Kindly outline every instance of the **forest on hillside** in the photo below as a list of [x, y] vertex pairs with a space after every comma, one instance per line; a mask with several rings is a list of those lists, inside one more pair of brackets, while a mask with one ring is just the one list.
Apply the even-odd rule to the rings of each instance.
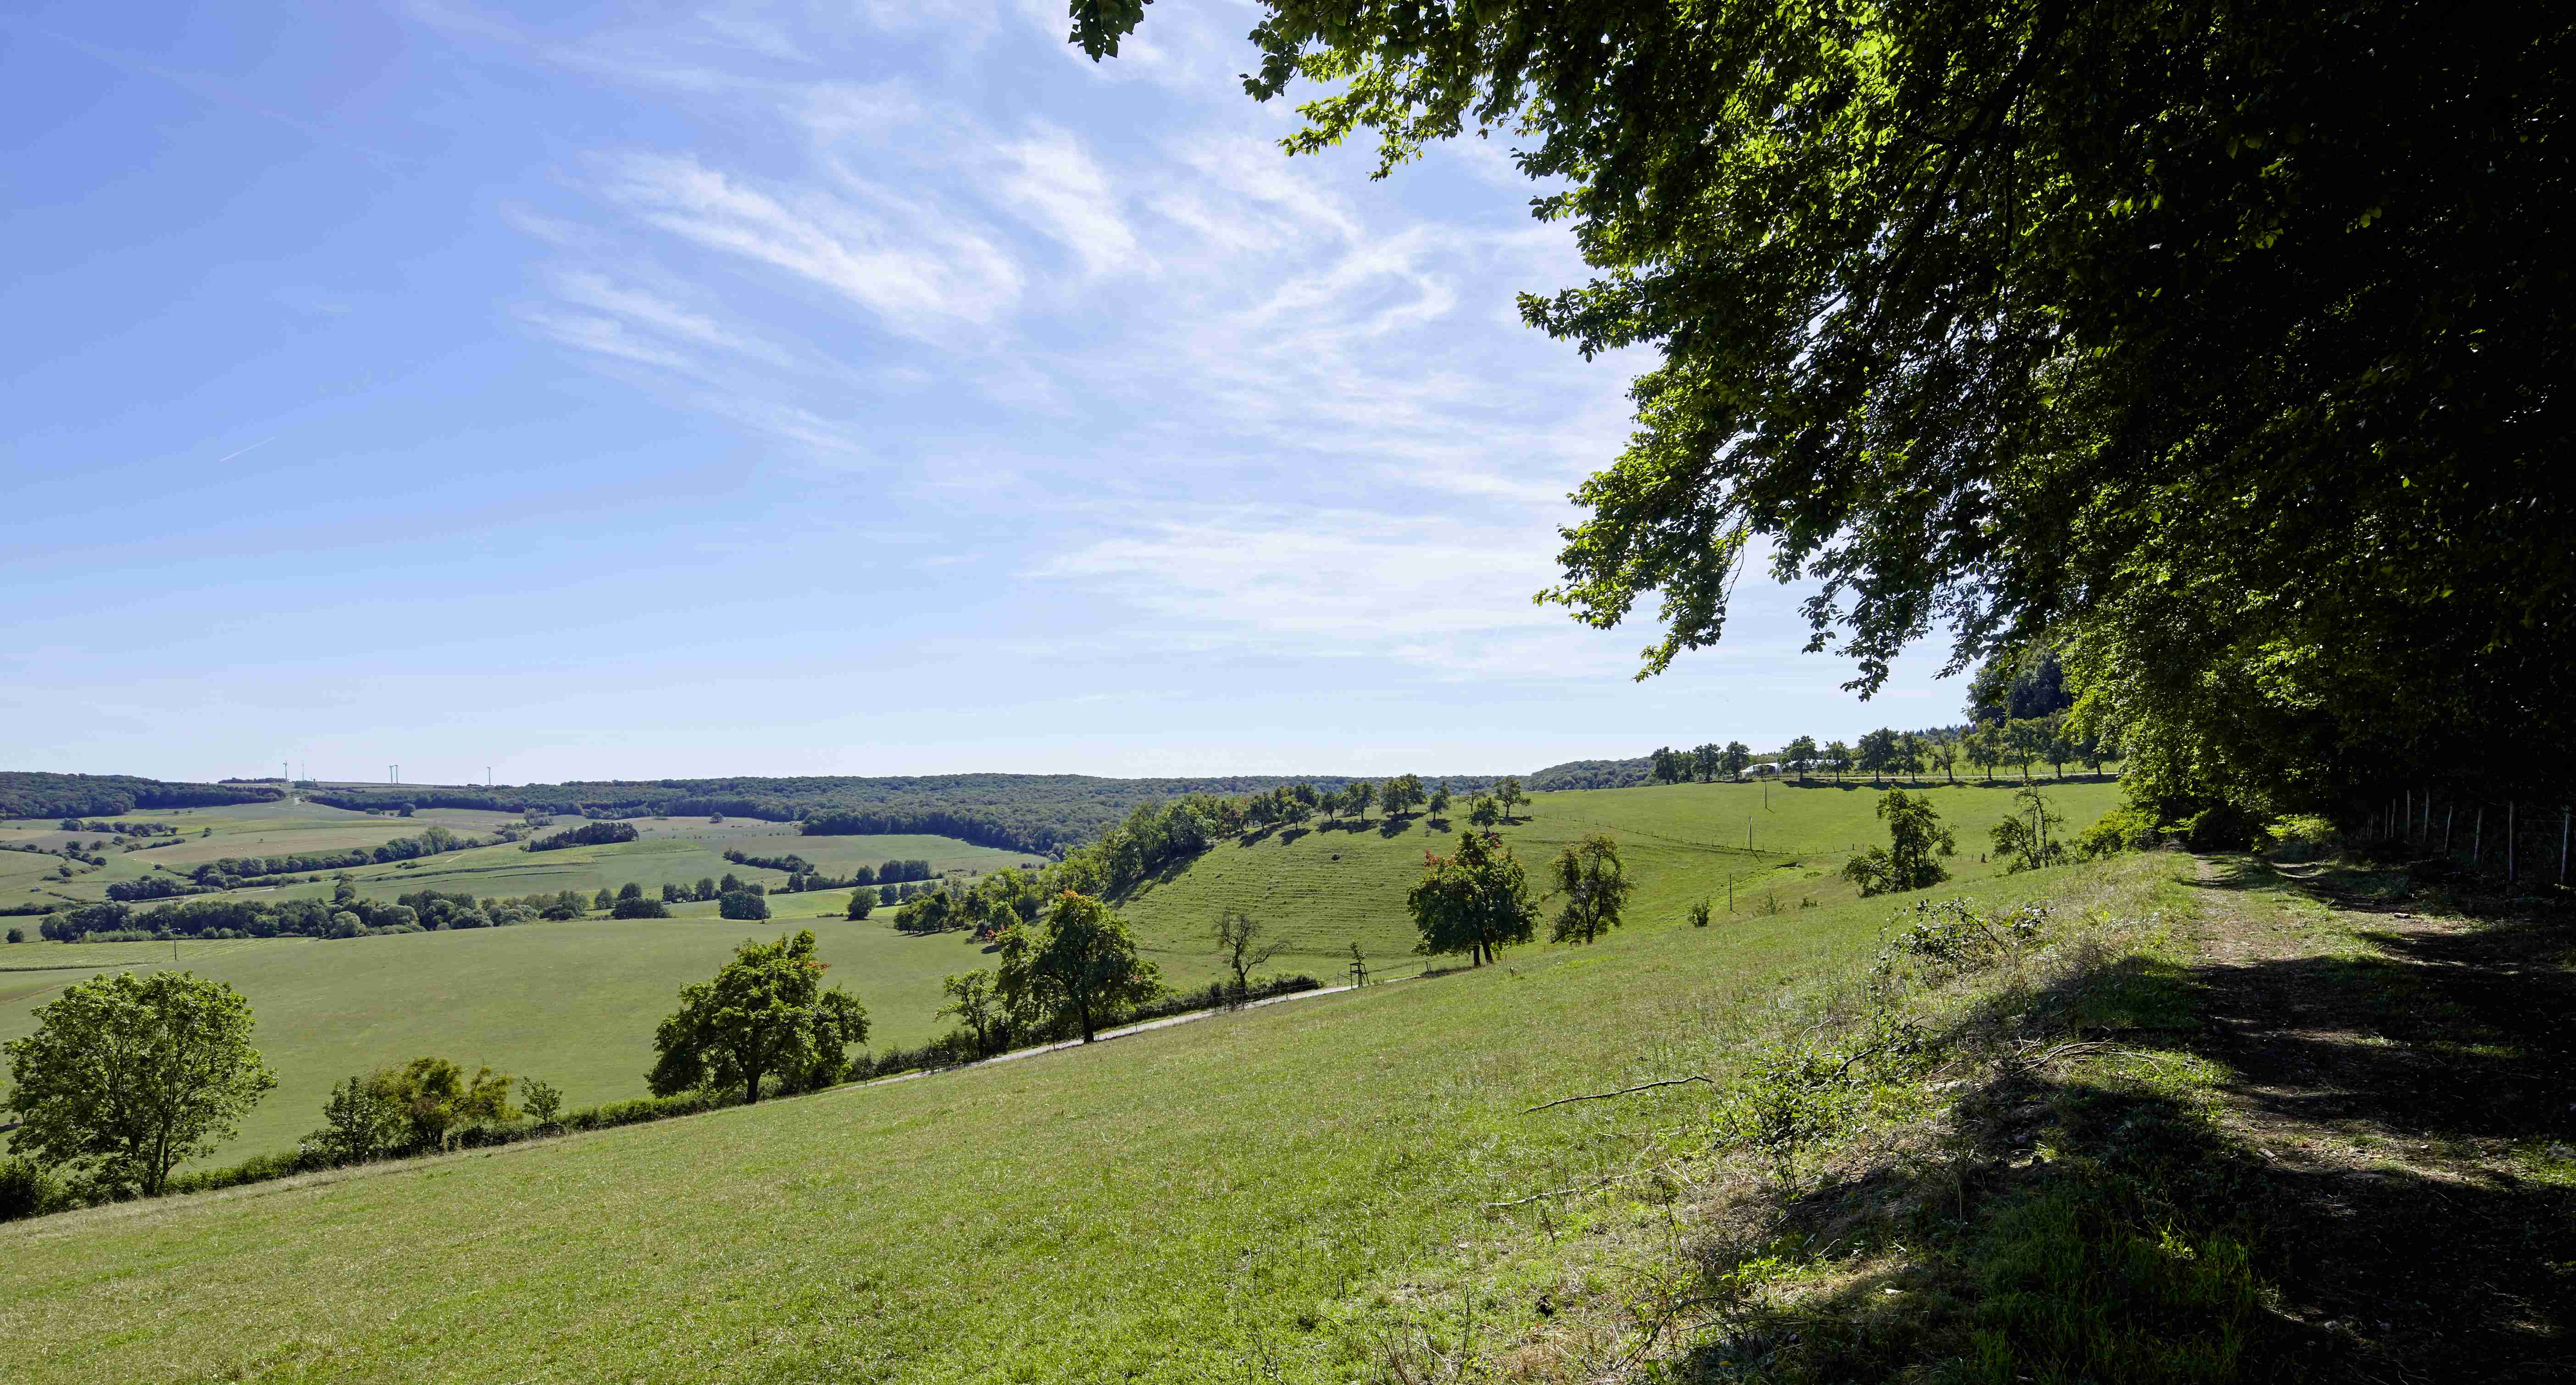
[[0, 818], [110, 818], [139, 809], [169, 809], [277, 801], [282, 795], [279, 789], [249, 784], [209, 784], [169, 782], [128, 775], [102, 775], [0, 770]]

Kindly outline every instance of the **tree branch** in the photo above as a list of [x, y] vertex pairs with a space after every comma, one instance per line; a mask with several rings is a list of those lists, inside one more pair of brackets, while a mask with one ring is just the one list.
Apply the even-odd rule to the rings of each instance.
[[1660, 1088], [1696, 1082], [1714, 1086], [1713, 1080], [1705, 1076], [1690, 1075], [1677, 1078], [1660, 1080], [1613, 1091], [1572, 1096], [1547, 1102], [1525, 1109], [1523, 1115], [1571, 1103], [1612, 1098]]

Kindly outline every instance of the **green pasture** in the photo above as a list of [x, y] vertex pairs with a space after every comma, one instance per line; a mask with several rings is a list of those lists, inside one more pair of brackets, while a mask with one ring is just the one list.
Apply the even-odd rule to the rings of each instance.
[[[1839, 873], [1854, 848], [1887, 842], [1875, 810], [1883, 792], [1864, 781], [1810, 783], [1718, 783], [1554, 792], [1535, 796], [1520, 820], [1499, 829], [1542, 892], [1544, 866], [1561, 848], [1597, 831], [1617, 838], [1636, 890], [1629, 907], [1629, 929], [1658, 929], [1681, 924], [1691, 906], [1706, 899], [1724, 917], [1732, 882], [1735, 916], [1798, 912], [1804, 899], [1823, 907], [1856, 897]], [[1391, 824], [1384, 818], [1262, 834], [1247, 842], [1228, 842], [1118, 901], [1121, 912], [1168, 970], [1204, 951], [1206, 931], [1221, 911], [1244, 910], [1294, 944], [1276, 965], [1338, 977], [1355, 942], [1380, 974], [1412, 970], [1415, 935], [1403, 898], [1421, 874], [1425, 851], [1448, 852], [1464, 822], [1463, 803], [1442, 831], [1421, 814]], [[1994, 869], [1980, 860], [1992, 825], [2013, 810], [2014, 784], [1934, 783], [1920, 784], [1957, 836], [1960, 854], [1946, 863], [1960, 882], [1980, 881]], [[2117, 782], [2081, 779], [2043, 784], [2043, 791], [2076, 831], [2118, 802]]]
[[[1643, 1218], [1647, 1183], [1539, 1211], [1486, 1207], [1616, 1175], [1629, 1130], [1707, 1119], [1698, 1088], [1525, 1115], [1542, 1100], [1708, 1068], [1787, 982], [1867, 956], [1890, 905], [1878, 899], [1688, 927], [1630, 930], [1592, 948], [1516, 948], [1498, 966], [1262, 1009], [1007, 1064], [369, 1171], [0, 1226], [13, 1292], [0, 1296], [0, 1372], [18, 1381], [239, 1380], [1073, 1381], [1346, 1380], [1378, 1378], [1385, 1344], [1473, 1321], [1480, 1345], [1545, 1331], [1543, 1293], [1580, 1284], [1616, 1242], [1599, 1233]], [[330, 945], [385, 958], [381, 997], [432, 1012], [455, 999], [425, 992], [412, 959], [460, 943], [492, 949], [488, 985], [516, 988], [518, 948], [586, 931], [573, 927]], [[1979, 883], [1997, 903], [2119, 881], [2169, 890], [2182, 859], [2152, 856]], [[532, 985], [515, 999], [566, 1016], [591, 1002]], [[632, 1033], [628, 1016], [589, 1011], [578, 1028]], [[384, 1048], [440, 1047], [472, 1062], [504, 1056], [402, 1037]]]
[[[343, 1076], [430, 1053], [549, 1080], [575, 1105], [640, 1096], [653, 1058], [651, 1035], [682, 985], [711, 975], [736, 943], [750, 936], [775, 936], [782, 923], [598, 920], [332, 941], [288, 939], [178, 944], [178, 966], [231, 983], [249, 999], [259, 1021], [256, 1042], [280, 1081], [215, 1162], [284, 1149], [316, 1125], [329, 1087]], [[957, 935], [911, 938], [879, 924], [815, 924], [833, 978], [867, 1002], [878, 1042], [907, 1045], [932, 1037], [941, 978], [980, 963], [974, 944]], [[54, 965], [52, 957], [95, 958], [100, 969], [154, 970], [172, 966], [170, 943], [0, 945], [0, 966]], [[35, 1010], [91, 971], [0, 972], [0, 1042], [31, 1031]]]

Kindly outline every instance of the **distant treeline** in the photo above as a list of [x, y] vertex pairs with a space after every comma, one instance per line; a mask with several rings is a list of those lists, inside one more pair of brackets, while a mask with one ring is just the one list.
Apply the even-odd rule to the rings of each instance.
[[1533, 791], [1622, 788], [1641, 786], [1653, 782], [1651, 758], [1642, 756], [1631, 759], [1571, 761], [1548, 767], [1528, 776], [1524, 787]]
[[[255, 878], [346, 870], [373, 864], [385, 864], [489, 845], [485, 839], [461, 837], [442, 826], [431, 825], [415, 836], [395, 839], [377, 846], [261, 857], [223, 858], [196, 866], [190, 877], [199, 889], [226, 889]], [[109, 886], [110, 899], [141, 900], [190, 893], [188, 888], [154, 875]]]
[[[1115, 779], [1086, 776], [983, 773], [933, 776], [867, 777], [834, 776], [602, 781], [486, 788], [411, 785], [317, 790], [306, 796], [313, 802], [358, 811], [391, 811], [408, 802], [421, 808], [456, 808], [517, 813], [577, 813], [596, 818], [723, 816], [800, 823], [812, 835], [936, 834], [999, 848], [1041, 854], [1095, 840], [1139, 805], [1195, 795], [1243, 796], [1299, 782], [1289, 776], [1234, 776], [1194, 779]], [[1491, 777], [1453, 777], [1447, 782], [1463, 792], [1491, 784]], [[1326, 776], [1303, 781], [1326, 790], [1352, 782], [1345, 776]]]
[[0, 771], [0, 818], [111, 818], [139, 809], [169, 809], [277, 801], [282, 795], [278, 789], [236, 784], [224, 785], [167, 782], [127, 775], [96, 775], [22, 771]]
[[729, 862], [785, 872], [792, 877], [804, 877], [826, 882], [805, 888], [838, 888], [855, 885], [877, 885], [932, 879], [935, 873], [926, 859], [888, 860], [876, 868], [861, 864], [846, 878], [829, 876], [816, 865], [793, 853], [779, 857], [756, 856], [737, 850], [726, 850], [722, 856]]
[[639, 836], [638, 830], [625, 822], [601, 821], [566, 830], [528, 843], [526, 849], [530, 851], [547, 851], [579, 846], [612, 844], [636, 841]]

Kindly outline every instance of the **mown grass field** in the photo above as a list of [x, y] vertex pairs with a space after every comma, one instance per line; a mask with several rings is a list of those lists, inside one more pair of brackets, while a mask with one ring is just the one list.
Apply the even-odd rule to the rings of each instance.
[[[1707, 899], [1724, 917], [1732, 881], [1735, 917], [1798, 912], [1806, 899], [1823, 908], [1856, 897], [1838, 873], [1854, 848], [1887, 841], [1875, 811], [1883, 792], [1858, 779], [1845, 784], [1702, 784], [1556, 792], [1536, 796], [1523, 819], [1499, 829], [1542, 892], [1543, 867], [1561, 848], [1597, 831], [1616, 837], [1638, 889], [1629, 906], [1629, 929], [1679, 926], [1692, 905]], [[1464, 825], [1462, 805], [1444, 832], [1418, 814], [1392, 826], [1381, 815], [1352, 827], [1323, 824], [1219, 846], [1167, 879], [1151, 882], [1120, 902], [1121, 911], [1166, 968], [1191, 966], [1212, 921], [1225, 909], [1246, 911], [1294, 943], [1277, 965], [1337, 976], [1356, 942], [1379, 975], [1418, 969], [1404, 896], [1421, 874], [1424, 851], [1448, 852]], [[2016, 783], [1980, 784], [1921, 784], [1957, 837], [1960, 854], [1946, 863], [1962, 883], [1985, 879], [1994, 868], [1980, 860], [1992, 825], [2012, 811]], [[2078, 779], [2042, 785], [2052, 805], [2078, 831], [2118, 802], [2117, 782]]]
[[[1686, 928], [1641, 928], [1589, 949], [1518, 948], [1495, 967], [1279, 1006], [986, 1068], [379, 1170], [0, 1226], [13, 1292], [0, 1296], [0, 1374], [23, 1381], [240, 1380], [1318, 1381], [1369, 1378], [1381, 1347], [1427, 1326], [1454, 1341], [1463, 1317], [1486, 1344], [1544, 1329], [1545, 1293], [1579, 1291], [1611, 1226], [1653, 1214], [1627, 1194], [1591, 1200], [1546, 1217], [1485, 1207], [1589, 1179], [1621, 1157], [1620, 1125], [1705, 1117], [1694, 1093], [1523, 1114], [1541, 1100], [1695, 1070], [1797, 978], [1867, 956], [1890, 906], [1875, 899]], [[2152, 888], [2189, 862], [2137, 858], [1979, 883], [1989, 900], [2029, 898], [2120, 871]]]
[[[352, 1073], [430, 1053], [551, 1081], [576, 1106], [643, 1095], [653, 1030], [683, 984], [712, 974], [737, 942], [801, 923], [599, 920], [334, 941], [286, 939], [178, 944], [179, 966], [230, 983], [248, 997], [258, 1018], [257, 1043], [280, 1082], [214, 1162], [285, 1149], [319, 1124], [319, 1110], [333, 1083]], [[913, 939], [878, 924], [815, 924], [832, 977], [868, 1002], [878, 1042], [911, 1045], [933, 1036], [940, 978], [979, 963], [974, 945], [957, 935]], [[55, 956], [94, 961], [102, 969], [154, 970], [172, 966], [170, 944], [29, 944], [0, 948], [0, 966], [51, 965]], [[0, 1042], [32, 1031], [35, 1009], [92, 971], [0, 971]]]

